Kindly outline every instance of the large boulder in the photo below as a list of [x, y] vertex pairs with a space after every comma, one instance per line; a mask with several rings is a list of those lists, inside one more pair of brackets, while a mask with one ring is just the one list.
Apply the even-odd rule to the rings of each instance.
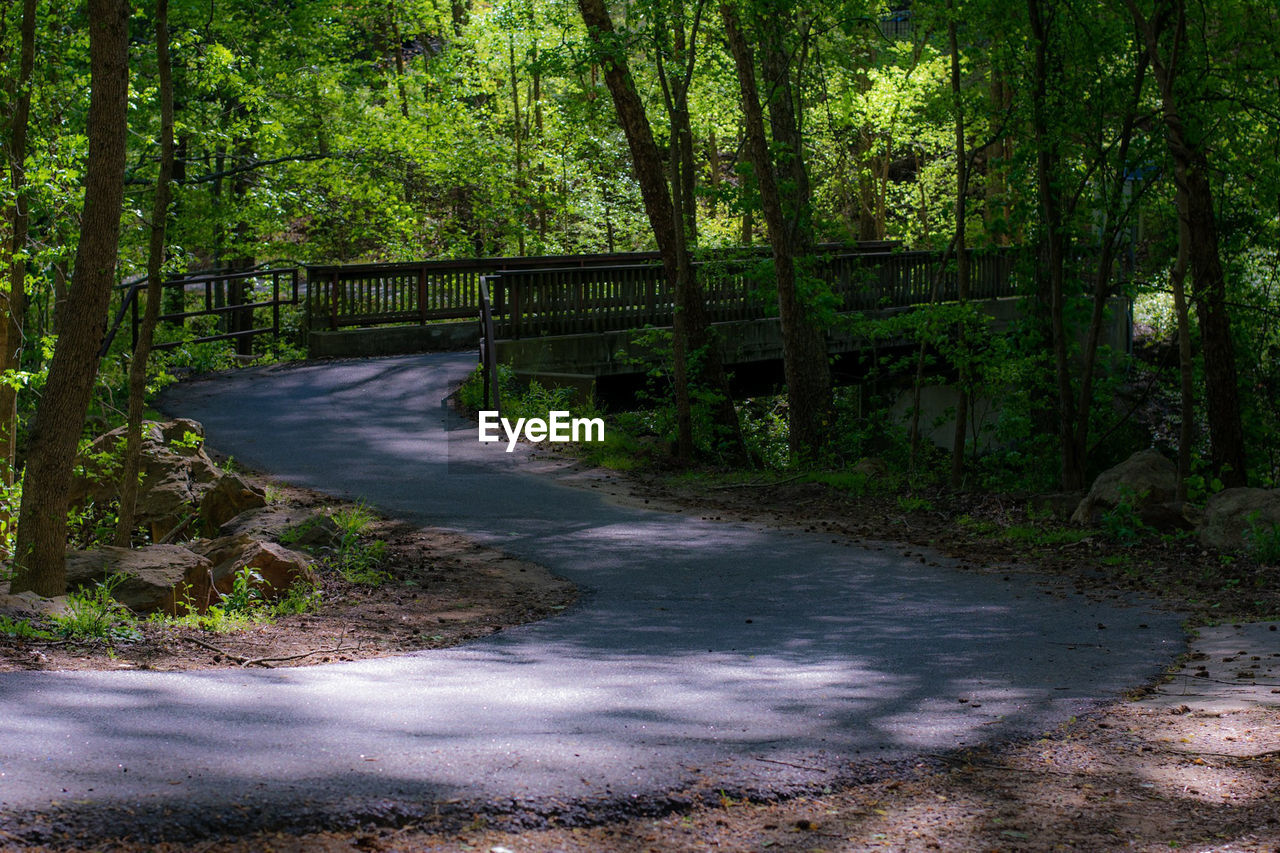
[[[141, 478], [136, 506], [137, 522], [150, 527], [153, 541], [159, 541], [195, 513], [205, 493], [210, 490], [223, 474], [203, 449], [203, 427], [197, 422], [186, 418], [162, 422], [147, 421], [143, 423], [140, 468]], [[69, 496], [71, 506], [81, 506], [91, 501], [101, 504], [118, 499], [120, 470], [126, 428], [120, 427], [97, 437], [78, 458]]]
[[208, 584], [207, 577], [213, 565], [209, 560], [181, 546], [162, 544], [133, 549], [110, 546], [92, 550], [67, 552], [66, 573], [68, 589], [88, 588], [112, 575], [122, 575], [124, 579], [113, 589], [113, 597], [135, 612], [144, 613], [160, 610], [172, 614], [185, 612], [183, 604], [192, 601], [195, 592]]
[[1079, 524], [1092, 524], [1104, 512], [1126, 502], [1136, 511], [1159, 504], [1169, 503], [1177, 497], [1177, 470], [1175, 464], [1153, 448], [1135, 453], [1123, 462], [1105, 471], [1096, 478], [1088, 493], [1080, 502], [1072, 516], [1072, 521]]
[[1254, 526], [1265, 527], [1280, 524], [1280, 489], [1242, 488], [1230, 488], [1209, 497], [1199, 531], [1200, 542], [1203, 546], [1226, 550], [1239, 550], [1249, 546], [1248, 533]]
[[0, 615], [18, 619], [26, 619], [43, 616], [56, 615], [65, 612], [66, 606], [66, 596], [58, 596], [51, 598], [45, 598], [31, 591], [27, 591], [19, 593], [0, 593]]
[[206, 531], [216, 531], [224, 524], [247, 510], [264, 507], [268, 504], [264, 493], [248, 483], [239, 475], [228, 473], [221, 476], [212, 487], [203, 494], [198, 508], [203, 526]]
[[245, 533], [238, 533], [212, 540], [202, 540], [191, 545], [212, 564], [206, 583], [195, 588], [193, 598], [203, 607], [216, 602], [221, 596], [231, 592], [237, 575], [247, 567], [259, 577], [253, 584], [265, 600], [274, 600], [283, 596], [297, 580], [314, 583], [316, 579], [307, 557], [273, 542], [260, 541]]
[[244, 511], [222, 525], [217, 531], [220, 538], [244, 533], [255, 539], [275, 541], [290, 547], [308, 549], [334, 546], [341, 540], [341, 531], [330, 517], [305, 508], [282, 505], [270, 505]]

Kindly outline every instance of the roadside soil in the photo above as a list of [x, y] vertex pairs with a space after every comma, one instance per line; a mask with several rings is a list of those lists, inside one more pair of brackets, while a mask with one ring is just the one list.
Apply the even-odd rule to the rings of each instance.
[[[862, 782], [774, 802], [749, 802], [732, 791], [695, 791], [689, 806], [657, 817], [614, 812], [591, 814], [576, 825], [550, 825], [534, 829], [510, 827], [496, 813], [455, 820], [298, 835], [266, 833], [187, 844], [146, 845], [101, 839], [95, 850], [221, 853], [340, 851], [560, 851], [650, 853], [720, 850], [745, 851], [1075, 851], [1146, 850], [1280, 851], [1280, 694], [1271, 702], [1187, 706], [1148, 686], [1089, 716], [1071, 720], [1036, 739], [993, 748], [923, 756], [916, 764]], [[1203, 551], [1187, 536], [1150, 536], [1124, 547], [1097, 534], [1073, 541], [1008, 531], [1036, 525], [1020, 500], [1008, 498], [957, 499], [940, 492], [900, 502], [895, 494], [856, 498], [810, 482], [724, 483], [713, 477], [623, 476], [612, 472], [577, 470], [568, 477], [619, 501], [711, 518], [799, 526], [839, 541], [872, 540], [925, 563], [955, 557], [969, 570], [991, 573], [1053, 593], [1113, 597], [1142, 593], [1188, 616], [1189, 624], [1276, 619], [1280, 614], [1280, 577], [1275, 569]], [[564, 581], [452, 536], [386, 524], [397, 582], [378, 592], [333, 588], [334, 606], [323, 610], [327, 637], [363, 637], [358, 656], [445, 645], [555, 612], [573, 600]], [[185, 656], [203, 666], [232, 666], [178, 640], [167, 644], [172, 666]], [[317, 643], [316, 628], [308, 627], [296, 643]], [[1200, 677], [1194, 655], [1180, 678]], [[86, 666], [116, 664], [102, 657], [90, 657]]]
[[[516, 559], [447, 531], [419, 528], [396, 520], [377, 519], [362, 534], [367, 541], [386, 541], [386, 558], [381, 567], [388, 580], [373, 586], [351, 583], [320, 559], [314, 564], [320, 584], [320, 604], [314, 611], [264, 619], [243, 629], [221, 633], [140, 618], [136, 626], [142, 637], [135, 641], [104, 641], [27, 640], [0, 636], [0, 670], [56, 670], [115, 669], [194, 670], [243, 667], [304, 666], [369, 658], [409, 651], [453, 646], [513, 626], [557, 615], [577, 598], [574, 586], [537, 565]], [[344, 503], [321, 493], [270, 483], [279, 503], [321, 511], [341, 509]], [[247, 477], [261, 488], [268, 484], [262, 477]]]

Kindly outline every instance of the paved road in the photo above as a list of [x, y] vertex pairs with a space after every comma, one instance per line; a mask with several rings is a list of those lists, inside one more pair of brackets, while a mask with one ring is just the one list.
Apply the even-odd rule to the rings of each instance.
[[706, 786], [773, 791], [856, 774], [878, 761], [1033, 734], [1153, 676], [1184, 647], [1177, 618], [1141, 607], [1121, 607], [1050, 595], [1026, 583], [925, 565], [888, 550], [831, 542], [829, 538], [619, 507], [591, 492], [531, 474], [447, 410], [442, 400], [473, 363], [465, 356], [420, 356], [239, 373], [171, 388], [165, 409], [203, 421], [211, 446], [295, 483], [366, 499], [386, 512], [426, 524], [453, 528], [555, 569], [585, 591], [580, 604], [565, 615], [458, 648], [348, 664], [258, 672], [156, 673], [12, 673], [0, 675], [0, 795], [11, 828], [30, 821], [15, 814], [53, 810], [79, 821], [106, 814], [165, 815], [159, 833], [198, 834], [204, 825], [304, 822], [344, 814], [379, 817], [487, 807], [527, 815], [600, 813], [620, 805], [659, 806], [673, 793]]

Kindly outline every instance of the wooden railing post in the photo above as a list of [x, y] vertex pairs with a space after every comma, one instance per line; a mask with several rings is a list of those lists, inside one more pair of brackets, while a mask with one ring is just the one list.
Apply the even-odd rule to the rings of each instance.
[[339, 271], [335, 269], [332, 274], [331, 281], [330, 306], [330, 330], [335, 332], [338, 328], [339, 308]]
[[426, 325], [428, 318], [428, 305], [427, 274], [425, 266], [418, 268], [417, 285], [417, 295], [419, 311], [419, 324]]

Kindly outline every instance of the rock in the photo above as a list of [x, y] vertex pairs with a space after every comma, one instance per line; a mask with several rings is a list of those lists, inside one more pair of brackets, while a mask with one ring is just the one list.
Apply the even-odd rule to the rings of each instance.
[[66, 562], [68, 589], [88, 588], [114, 574], [124, 575], [125, 579], [114, 588], [112, 596], [135, 612], [144, 613], [160, 610], [173, 614], [183, 612], [181, 605], [193, 596], [195, 591], [209, 585], [208, 576], [213, 563], [203, 557], [179, 545], [152, 545], [137, 549], [108, 546], [93, 550], [68, 552]]
[[1137, 516], [1144, 525], [1160, 533], [1168, 533], [1183, 530], [1192, 530], [1194, 525], [1187, 515], [1184, 505], [1177, 502], [1168, 502], [1143, 506], [1137, 510]]
[[1177, 472], [1175, 464], [1154, 449], [1148, 449], [1133, 454], [1123, 462], [1097, 476], [1087, 495], [1080, 502], [1072, 516], [1072, 521], [1079, 524], [1093, 524], [1101, 513], [1113, 508], [1126, 500], [1136, 511], [1151, 505], [1166, 503], [1175, 500], [1177, 485]]
[[1055, 520], [1066, 521], [1070, 519], [1086, 493], [1082, 491], [1077, 491], [1050, 493], [1033, 496], [1027, 501], [1032, 511], [1041, 514], [1050, 514]]
[[210, 491], [205, 492], [200, 502], [199, 510], [202, 523], [205, 531], [214, 531], [246, 510], [265, 507], [267, 502], [264, 493], [249, 484], [238, 475], [229, 473], [221, 476]]
[[333, 546], [341, 539], [341, 531], [329, 517], [304, 508], [272, 505], [245, 511], [223, 524], [218, 531], [219, 536], [229, 536], [243, 532], [256, 539], [275, 541], [292, 548], [315, 548]]
[[1250, 544], [1246, 534], [1256, 525], [1265, 527], [1280, 524], [1280, 489], [1242, 488], [1230, 488], [1211, 496], [1207, 502], [1199, 532], [1199, 539], [1203, 546], [1226, 550], [1242, 550]]
[[851, 467], [850, 473], [863, 475], [869, 482], [881, 482], [892, 477], [893, 472], [889, 464], [879, 457], [866, 457], [861, 459]]
[[198, 551], [213, 564], [208, 577], [216, 594], [211, 593], [209, 583], [196, 588], [194, 598], [203, 605], [216, 602], [220, 596], [231, 592], [238, 572], [247, 567], [257, 572], [261, 579], [254, 584], [266, 600], [273, 600], [283, 596], [299, 578], [314, 584], [315, 577], [307, 557], [275, 543], [259, 541], [244, 532], [197, 543]]
[[31, 591], [14, 594], [0, 594], [0, 615], [8, 616], [12, 618], [25, 619], [33, 617], [56, 615], [63, 613], [66, 608], [66, 595], [49, 598], [45, 598]]
[[[147, 421], [143, 423], [140, 467], [141, 479], [136, 508], [138, 524], [150, 526], [153, 540], [159, 541], [195, 512], [203, 496], [223, 474], [203, 450], [203, 427], [197, 422], [186, 418], [163, 422]], [[118, 450], [125, 439], [125, 427], [120, 427], [95, 438], [77, 460], [78, 474], [74, 477], [69, 493], [71, 506], [82, 506], [91, 501], [101, 504], [118, 499], [121, 454]]]

